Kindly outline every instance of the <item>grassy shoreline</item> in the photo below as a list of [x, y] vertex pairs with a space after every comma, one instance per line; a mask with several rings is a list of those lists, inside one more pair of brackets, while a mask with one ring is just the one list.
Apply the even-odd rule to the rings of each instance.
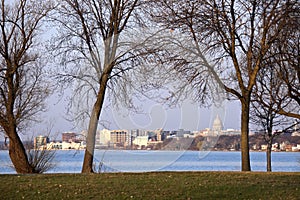
[[93, 174], [53, 174], [31, 175], [0, 175], [1, 187], [0, 185], [1, 199], [300, 199], [300, 172], [274, 172], [270, 173], [262, 172], [152, 172], [150, 173], [115, 173]]

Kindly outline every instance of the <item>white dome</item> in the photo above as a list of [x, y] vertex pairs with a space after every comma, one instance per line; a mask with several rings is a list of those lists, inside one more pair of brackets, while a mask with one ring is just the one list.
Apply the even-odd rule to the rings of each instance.
[[220, 131], [224, 129], [223, 128], [222, 122], [219, 117], [219, 115], [217, 115], [215, 121], [214, 119], [212, 130], [216, 131]]

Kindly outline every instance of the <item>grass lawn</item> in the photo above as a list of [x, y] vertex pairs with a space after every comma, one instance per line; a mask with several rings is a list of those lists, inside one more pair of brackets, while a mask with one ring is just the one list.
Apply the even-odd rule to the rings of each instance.
[[272, 199], [300, 199], [300, 173], [259, 173], [253, 172], [249, 173], [237, 172], [155, 172], [153, 173], [116, 173], [94, 174], [90, 175], [86, 174], [53, 174], [31, 175], [0, 175], [0, 179], [1, 183], [0, 188], [0, 199], [100, 199], [165, 199], [169, 200], [176, 199]]

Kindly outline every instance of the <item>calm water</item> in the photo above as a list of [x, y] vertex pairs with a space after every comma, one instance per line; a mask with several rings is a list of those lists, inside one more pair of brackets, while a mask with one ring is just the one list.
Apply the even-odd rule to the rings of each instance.
[[[241, 171], [240, 152], [223, 152], [171, 151], [131, 151], [101, 150], [96, 150], [95, 155], [97, 165], [98, 164], [103, 161], [104, 165], [101, 169], [105, 172], [135, 172], [158, 171]], [[57, 151], [55, 159], [56, 167], [47, 173], [80, 173], [83, 159], [84, 151], [79, 151], [72, 150], [68, 151]], [[300, 152], [272, 152], [272, 167], [273, 171], [292, 172], [300, 172]], [[265, 152], [251, 152], [251, 166], [253, 171], [266, 171], [266, 157]], [[13, 169], [9, 167], [11, 164], [7, 151], [0, 151], [0, 173], [15, 173]]]

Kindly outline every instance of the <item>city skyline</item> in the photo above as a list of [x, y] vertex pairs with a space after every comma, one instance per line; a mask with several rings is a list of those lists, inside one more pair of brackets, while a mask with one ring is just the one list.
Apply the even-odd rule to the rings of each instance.
[[[190, 100], [182, 103], [181, 107], [173, 108], [168, 108], [148, 99], [147, 104], [144, 104], [142, 108], [144, 112], [139, 114], [131, 111], [125, 108], [118, 108], [118, 110], [108, 105], [104, 106], [104, 109], [100, 117], [100, 122], [97, 129], [101, 130], [105, 128], [117, 130], [124, 129], [128, 130], [137, 129], [141, 129], [154, 130], [160, 128], [167, 130], [175, 130], [182, 129], [195, 131], [198, 130], [202, 130], [206, 128], [211, 128], [214, 119], [216, 115], [219, 115], [225, 129], [240, 129], [240, 107], [237, 101], [226, 102], [224, 108], [218, 110], [218, 109], [212, 107], [208, 108], [201, 108]], [[48, 110], [40, 116], [44, 121], [35, 125], [30, 128], [30, 132], [34, 135], [46, 134], [45, 133], [51, 125], [51, 134], [63, 132], [79, 132], [87, 129], [79, 123], [72, 122], [66, 119], [67, 117], [67, 105], [64, 98], [59, 99], [55, 94], [54, 96], [50, 97], [47, 102]]]

